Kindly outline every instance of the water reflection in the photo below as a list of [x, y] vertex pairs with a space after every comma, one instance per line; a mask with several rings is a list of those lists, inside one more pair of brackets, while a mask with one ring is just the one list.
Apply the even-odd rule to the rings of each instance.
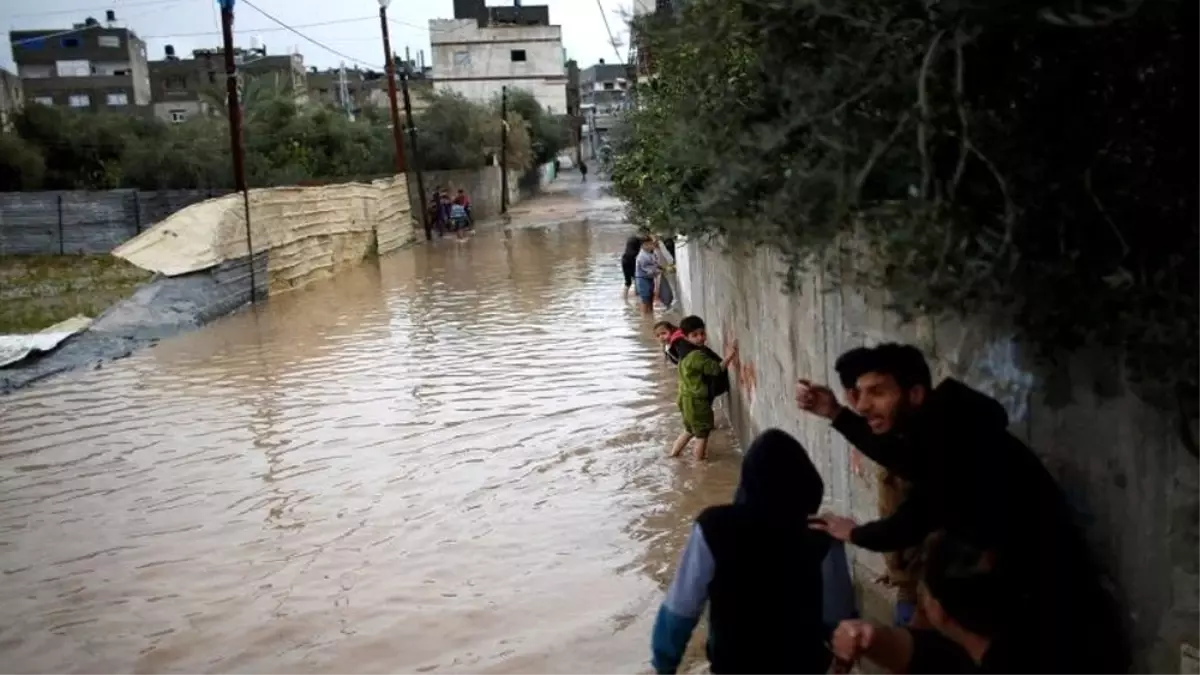
[[737, 457], [721, 452], [708, 467], [664, 460], [665, 447], [677, 429], [672, 379], [637, 316], [622, 301], [618, 259], [626, 233], [616, 202], [566, 196], [545, 214], [530, 209], [514, 219], [510, 239], [499, 232], [405, 250], [96, 371], [79, 372], [0, 400], [0, 653], [8, 670], [33, 672], [282, 671], [625, 672], [644, 671], [650, 622], [689, 522], [705, 504], [729, 498]]

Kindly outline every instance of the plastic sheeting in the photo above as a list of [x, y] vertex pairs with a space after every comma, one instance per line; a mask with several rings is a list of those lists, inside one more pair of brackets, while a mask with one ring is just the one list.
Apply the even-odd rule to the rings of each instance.
[[0, 335], [0, 368], [18, 363], [33, 354], [53, 351], [68, 338], [88, 328], [92, 322], [91, 318], [81, 315], [77, 315], [45, 329], [37, 333]]

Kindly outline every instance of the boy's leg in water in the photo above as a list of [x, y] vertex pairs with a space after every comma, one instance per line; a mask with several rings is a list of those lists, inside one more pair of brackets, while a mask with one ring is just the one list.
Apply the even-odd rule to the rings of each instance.
[[679, 403], [683, 414], [684, 422], [689, 434], [697, 439], [694, 451], [695, 458], [702, 461], [707, 459], [707, 451], [708, 439], [714, 427], [714, 416], [712, 408], [705, 399], [694, 400], [690, 399], [682, 399]]
[[675, 458], [679, 457], [692, 439], [693, 437], [691, 433], [685, 430], [674, 442], [670, 452], [670, 457]]

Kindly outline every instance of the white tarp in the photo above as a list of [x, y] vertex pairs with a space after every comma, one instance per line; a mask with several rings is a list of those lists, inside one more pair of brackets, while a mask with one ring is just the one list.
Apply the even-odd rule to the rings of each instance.
[[0, 369], [19, 362], [36, 352], [48, 352], [55, 349], [68, 338], [86, 329], [93, 320], [83, 315], [78, 315], [33, 334], [18, 334], [0, 335]]

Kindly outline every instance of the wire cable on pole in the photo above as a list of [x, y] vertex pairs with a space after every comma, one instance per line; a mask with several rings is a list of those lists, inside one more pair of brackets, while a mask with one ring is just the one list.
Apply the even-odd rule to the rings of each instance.
[[269, 20], [275, 23], [310, 43], [330, 53], [340, 57], [348, 61], [355, 62], [373, 69], [381, 67], [377, 64], [373, 64], [356, 58], [334, 49], [312, 38], [263, 10], [248, 0], [242, 0], [243, 3], [261, 14]]
[[617, 59], [617, 63], [622, 63], [626, 60], [621, 55], [617, 46], [617, 42], [612, 33], [607, 17], [607, 13], [604, 8], [601, 0], [596, 0], [607, 33]]
[[[105, 24], [98, 24], [83, 25], [69, 29], [42, 34], [20, 40], [12, 41], [10, 43], [12, 47], [33, 43], [49, 39], [83, 32], [95, 29], [101, 29], [106, 27]], [[131, 17], [122, 18], [122, 22], [127, 24], [130, 19], [157, 13], [164, 10], [151, 10], [152, 11], [139, 13]], [[165, 10], [171, 6], [181, 4], [184, 0], [169, 0], [155, 3], [165, 5]], [[130, 27], [126, 29], [136, 33]]]
[[98, 12], [108, 10], [120, 10], [137, 7], [160, 5], [173, 3], [179, 0], [146, 0], [144, 1], [121, 4], [117, 3], [113, 3], [103, 6], [94, 6], [70, 9], [28, 13], [13, 15], [14, 19], [48, 16], [69, 15], [67, 14], [79, 15], [86, 14], [93, 11]]
[[[253, 34], [270, 32], [293, 31], [294, 29], [320, 27], [358, 22], [378, 19], [374, 16], [342, 19], [281, 27], [277, 26], [258, 28], [251, 28], [239, 29], [239, 32]], [[198, 32], [163, 34], [139, 36], [146, 40], [153, 39], [165, 39], [187, 37], [202, 37], [222, 34], [218, 31], [202, 31]], [[370, 36], [370, 40], [377, 40], [376, 36]]]

